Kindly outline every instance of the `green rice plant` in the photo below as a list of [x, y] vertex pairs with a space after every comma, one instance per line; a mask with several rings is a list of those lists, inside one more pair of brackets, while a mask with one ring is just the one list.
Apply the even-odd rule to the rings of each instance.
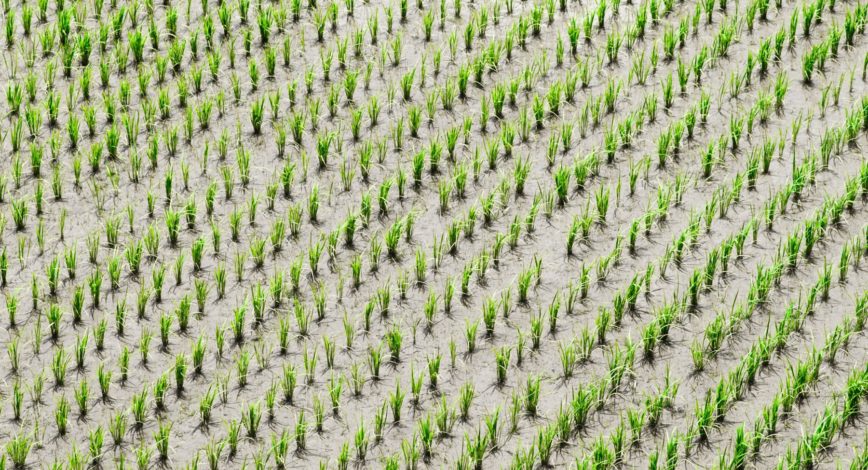
[[21, 420], [22, 407], [23, 403], [23, 393], [20, 384], [17, 380], [13, 383], [11, 397], [13, 413], [13, 420], [17, 422]]
[[57, 341], [59, 337], [60, 333], [61, 325], [60, 323], [63, 317], [63, 313], [59, 306], [55, 304], [51, 304], [46, 314], [46, 318], [49, 324], [49, 328], [52, 340]]
[[376, 348], [370, 347], [369, 350], [369, 358], [368, 362], [371, 374], [373, 380], [379, 380], [380, 376], [380, 368], [382, 364], [382, 354], [381, 347], [379, 344]]
[[116, 256], [112, 256], [106, 264], [106, 270], [109, 276], [109, 282], [112, 291], [116, 291], [120, 285], [121, 266], [121, 262], [120, 258]]
[[[847, 281], [848, 270], [851, 263], [851, 259], [855, 259], [851, 253], [859, 253], [860, 250], [851, 251], [851, 244], [847, 242], [842, 248], [838, 266], [839, 268], [839, 283], [843, 284]], [[854, 255], [858, 257], [858, 254]]]
[[153, 434], [155, 446], [161, 460], [164, 461], [168, 460], [168, 456], [170, 447], [170, 436], [172, 425], [171, 423], [160, 422], [158, 425], [157, 431]]
[[363, 420], [359, 425], [359, 426], [354, 436], [354, 444], [356, 451], [356, 459], [361, 462], [364, 462], [366, 459], [369, 444], [369, 440], [367, 436]]
[[35, 273], [31, 275], [31, 286], [32, 308], [33, 310], [37, 310], [39, 306], [39, 300], [41, 297], [40, 290], [41, 292], [39, 280]]
[[[205, 453], [210, 469], [218, 466], [224, 449], [227, 443], [223, 439], [218, 442], [212, 439], [205, 445]], [[274, 442], [272, 442], [272, 446], [274, 449], [276, 461], [280, 462], [280, 450], [275, 447]]]
[[847, 331], [839, 325], [826, 337], [826, 341], [823, 348], [823, 353], [826, 360], [830, 363], [835, 363], [835, 359], [840, 349], [847, 344], [851, 333]]
[[731, 147], [734, 153], [738, 149], [740, 140], [743, 132], [743, 126], [744, 122], [743, 118], [738, 118], [734, 116], [730, 116], [729, 130], [729, 134]]
[[653, 358], [655, 348], [661, 339], [660, 334], [660, 327], [657, 321], [651, 321], [642, 331], [642, 339], [643, 351], [646, 357], [650, 359]]
[[486, 451], [490, 446], [487, 435], [482, 435], [480, 427], [477, 430], [475, 439], [465, 433], [464, 446], [467, 450], [463, 452], [462, 459], [465, 462], [462, 466], [477, 468], [481, 468]]
[[160, 330], [161, 345], [164, 350], [168, 348], [171, 329], [172, 322], [174, 317], [165, 313], [160, 316], [159, 326]]
[[11, 208], [13, 220], [15, 224], [16, 231], [21, 231], [25, 230], [26, 226], [26, 222], [28, 211], [28, 206], [26, 205], [24, 200], [19, 200], [13, 199], [11, 202]]
[[256, 439], [257, 434], [262, 415], [261, 412], [260, 403], [249, 404], [243, 409], [241, 423], [245, 430], [248, 438]]
[[[176, 283], [176, 286], [180, 286], [183, 281], [183, 269], [185, 261], [185, 256], [181, 253], [175, 260], [173, 264], [173, 270]], [[117, 289], [116, 278], [114, 275], [114, 271], [119, 273], [119, 269], [112, 269], [112, 261], [118, 258], [113, 257], [109, 261], [108, 269], [113, 290]]]
[[[264, 119], [264, 98], [259, 98], [252, 103], [251, 106], [250, 118], [254, 133], [258, 135], [261, 133], [262, 124]], [[254, 74], [255, 67], [252, 65], [256, 63], [251, 61], [251, 79]]]
[[565, 343], [561, 342], [559, 345], [559, 354], [561, 362], [562, 376], [565, 380], [569, 379], [572, 377], [578, 358], [575, 347], [573, 342]]
[[[541, 315], [536, 315], [530, 317], [530, 332], [532, 349], [537, 350], [539, 349], [542, 332], [542, 322]], [[520, 364], [522, 357], [522, 347], [518, 347], [517, 350], [518, 355], [517, 359]], [[518, 345], [523, 346], [524, 337], [520, 335]]]
[[473, 384], [468, 382], [460, 387], [458, 395], [459, 418], [465, 422], [469, 419], [470, 409], [472, 402], [475, 397], [475, 390]]
[[810, 258], [813, 251], [814, 246], [823, 234], [823, 228], [818, 222], [810, 222], [805, 224], [803, 241], [804, 239], [804, 248], [801, 252], [805, 258]]
[[536, 416], [540, 395], [541, 378], [532, 376], [528, 377], [526, 387], [524, 393], [524, 408], [526, 413], [531, 416]]
[[405, 397], [405, 393], [401, 391], [400, 384], [396, 382], [395, 391], [389, 394], [388, 400], [390, 409], [391, 409], [393, 418], [393, 422], [397, 423], [400, 422], [403, 403]]
[[6, 443], [6, 452], [15, 468], [26, 468], [26, 463], [31, 451], [36, 444], [32, 439], [24, 434], [18, 434]]
[[58, 349], [54, 354], [51, 361], [51, 372], [54, 377], [54, 384], [59, 387], [62, 387], [66, 382], [66, 373], [69, 362], [69, 357], [64, 349]]
[[309, 217], [312, 222], [316, 222], [318, 213], [319, 205], [319, 187], [315, 184], [311, 189], [308, 199], [308, 211]]
[[690, 349], [692, 361], [693, 361], [694, 369], [700, 373], [704, 369], [705, 359], [705, 355], [706, 347], [701, 344], [700, 342], [695, 340], [695, 341], [691, 343]]
[[600, 223], [605, 224], [608, 211], [610, 196], [610, 190], [608, 186], [600, 186], [598, 190], [594, 193], [597, 212], [597, 219]]
[[557, 327], [557, 320], [559, 315], [560, 309], [560, 293], [556, 293], [551, 302], [548, 309], [549, 327], [552, 334], [556, 333]]
[[672, 107], [674, 100], [673, 85], [673, 81], [671, 73], [665, 80], [661, 82], [664, 105], [665, 109], [669, 109]]
[[55, 422], [59, 436], [65, 436], [68, 430], [69, 414], [70, 406], [65, 394], [57, 402], [55, 413]]
[[79, 385], [74, 391], [74, 396], [75, 400], [78, 405], [79, 412], [79, 416], [83, 417], [87, 416], [89, 409], [89, 386], [87, 380], [82, 380]]
[[240, 435], [241, 425], [237, 420], [230, 420], [227, 425], [227, 436], [223, 442], [229, 446], [229, 456], [231, 457], [236, 454]]
[[487, 337], [491, 337], [494, 335], [494, 331], [497, 314], [498, 305], [496, 300], [492, 298], [484, 299], [482, 310], [482, 319], [485, 326]]
[[533, 272], [530, 270], [526, 270], [519, 273], [518, 278], [518, 286], [519, 302], [523, 304], [528, 302], [528, 292], [530, 288], [533, 276]]
[[611, 314], [608, 309], [603, 308], [599, 312], [595, 319], [595, 324], [597, 343], [601, 345], [606, 343], [606, 334], [609, 328], [611, 319]]
[[239, 353], [236, 357], [235, 366], [237, 375], [238, 387], [243, 388], [247, 385], [249, 373], [250, 356], [248, 351], [245, 349], [241, 349]]
[[568, 197], [571, 174], [568, 168], [561, 165], [554, 174], [555, 187], [558, 199], [558, 203], [563, 206], [566, 202]]
[[394, 363], [400, 362], [400, 355], [403, 338], [403, 334], [400, 328], [397, 324], [393, 324], [389, 330], [388, 330], [384, 339], [390, 351], [390, 361]]
[[180, 212], [167, 208], [165, 212], [165, 222], [168, 234], [169, 243], [173, 247], [177, 246], [180, 230]]
[[19, 338], [20, 337], [16, 336], [11, 339], [7, 345], [7, 355], [9, 359], [10, 363], [10, 368], [13, 374], [18, 374], [20, 361]]
[[182, 353], [175, 356], [175, 360], [174, 371], [176, 386], [176, 392], [180, 394], [184, 388], [184, 383], [186, 379], [187, 373], [187, 360], [185, 354]]
[[134, 425], [138, 430], [143, 426], [146, 419], [148, 407], [147, 406], [147, 390], [142, 390], [141, 392], [133, 395], [130, 409], [133, 416]]

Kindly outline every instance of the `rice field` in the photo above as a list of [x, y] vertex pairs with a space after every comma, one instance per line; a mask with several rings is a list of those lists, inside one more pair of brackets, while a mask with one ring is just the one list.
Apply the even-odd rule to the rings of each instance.
[[0, 469], [256, 468], [657, 469], [868, 469], [868, 331], [868, 158], [868, 4], [851, 0], [233, 0], [3, 0], [0, 198], [0, 343]]

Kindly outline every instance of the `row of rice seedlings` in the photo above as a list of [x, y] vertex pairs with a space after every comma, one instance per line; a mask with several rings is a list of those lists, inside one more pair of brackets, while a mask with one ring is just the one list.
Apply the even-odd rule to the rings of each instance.
[[[749, 318], [752, 313], [761, 303], [762, 293], [769, 289], [772, 284], [777, 284], [777, 279], [785, 273], [782, 268], [786, 266], [792, 266], [788, 272], [792, 272], [797, 262], [791, 252], [783, 253], [779, 252], [775, 259], [770, 267], [759, 265], [757, 269], [757, 277], [751, 285], [747, 300], [732, 306], [728, 317], [725, 313], [719, 314], [717, 319], [710, 325], [711, 329], [706, 332], [705, 353], [715, 355], [723, 339], [731, 334], [744, 319]], [[811, 243], [816, 243], [823, 235], [825, 229], [816, 230], [827, 223], [809, 220], [790, 234], [787, 240], [800, 239], [802, 230], [813, 234]], [[846, 279], [846, 271], [849, 265], [850, 241], [842, 247], [842, 267], [843, 275], [840, 279]], [[703, 364], [701, 348], [697, 345], [693, 349], [695, 358], [700, 359], [699, 364]], [[829, 281], [825, 281], [822, 292], [824, 299], [828, 294]], [[731, 253], [731, 248], [720, 253]], [[810, 256], [810, 252], [805, 251], [805, 257]], [[798, 255], [798, 246], [795, 246], [796, 256]]]
[[[654, 321], [643, 332], [643, 340], [644, 348], [649, 357], [653, 357], [654, 348], [666, 336], [661, 334], [667, 332], [669, 326], [677, 318], [678, 312], [684, 308], [695, 308], [698, 302], [699, 294], [709, 288], [715, 272], [719, 269], [722, 276], [727, 273], [728, 260], [732, 255], [740, 257], [743, 251], [744, 243], [758, 222], [754, 219], [735, 233], [724, 239], [717, 248], [713, 249], [706, 261], [705, 267], [701, 267], [694, 270], [687, 290], [680, 300], [674, 300], [658, 311], [659, 321]], [[675, 240], [669, 247], [675, 247], [677, 254], [684, 247], [694, 244], [698, 233], [699, 217], [692, 217], [689, 225]], [[673, 253], [671, 249], [667, 249], [661, 259], [660, 272], [665, 274], [666, 266]]]
[[[727, 377], [741, 384], [733, 383], [727, 386], [724, 380], [717, 388], [717, 395], [708, 394], [704, 406], [697, 404], [696, 421], [689, 426], [687, 432], [674, 435], [674, 440], [668, 437], [664, 446], [667, 453], [666, 462], [678, 461], [678, 442], [684, 445], [686, 454], [690, 455], [694, 440], [702, 440], [706, 438], [708, 431], [713, 423], [722, 419], [723, 415], [716, 415], [716, 413], [725, 413], [729, 403], [739, 400], [741, 395], [737, 390], [743, 390], [751, 385], [759, 368], [769, 363], [770, 355], [785, 344], [787, 336], [800, 328], [806, 316], [811, 314], [813, 307], [807, 306], [803, 308], [791, 303], [789, 313], [795, 307], [801, 320], [787, 320], [790, 316], [781, 321], [775, 334], [766, 333], [764, 337], [758, 339], [751, 348], [750, 354], [741, 360], [740, 366], [734, 369]], [[588, 461], [585, 465], [602, 454], [619, 455], [622, 449], [619, 436], [620, 431], [616, 430], [612, 435], [612, 449], [606, 449], [599, 443], [595, 444], [593, 457], [586, 457]], [[634, 435], [640, 435], [642, 425], [638, 419], [632, 419], [630, 424], [637, 423], [632, 429]], [[649, 465], [657, 466], [658, 451], [654, 450], [649, 457]], [[632, 416], [645, 416], [634, 411]], [[725, 391], [729, 395], [722, 395]]]
[[[816, 424], [814, 429], [803, 432], [803, 437], [799, 439], [794, 450], [790, 445], [779, 460], [783, 465], [808, 466], [817, 463], [823, 450], [828, 447], [835, 435], [841, 433], [859, 414], [859, 403], [865, 396], [865, 382], [866, 372], [864, 368], [856, 367], [850, 373], [847, 380], [840, 391], [840, 395], [826, 403], [815, 419]], [[743, 425], [736, 428], [735, 443], [732, 452], [732, 457], [728, 456], [729, 452], [718, 454], [719, 461], [727, 465], [744, 465], [750, 457], [759, 451], [763, 443], [771, 437], [779, 420], [779, 415], [788, 413], [787, 404], [792, 403], [793, 387], [802, 387], [810, 375], [804, 375], [800, 366], [798, 375], [788, 375], [788, 381], [785, 387], [760, 414], [755, 421], [757, 429], [752, 432], [745, 430]], [[813, 357], [819, 358], [823, 356], [816, 352]]]
[[[713, 354], [719, 349], [723, 339], [728, 336], [743, 318], [747, 318], [760, 305], [764, 303], [778, 278], [784, 274], [784, 263], [779, 253], [768, 267], [760, 265], [745, 302], [732, 307], [730, 314], [733, 318], [727, 318], [724, 314], [720, 314], [710, 323], [706, 332], [707, 353]], [[658, 311], [660, 328], [667, 327], [677, 316], [679, 311], [684, 307], [697, 308], [699, 295], [704, 289], [708, 278], [713, 276], [717, 265], [717, 258], [711, 255], [704, 266], [694, 270], [686, 293]], [[839, 197], [825, 198], [822, 208], [817, 214], [802, 225], [814, 227], [818, 223], [826, 227], [835, 214], [831, 217], [827, 211], [831, 210], [839, 214], [846, 206], [853, 205], [855, 194], [848, 191]], [[704, 360], [697, 347], [693, 347], [694, 364], [704, 364]], [[650, 345], [656, 345], [656, 335], [646, 332], [642, 338], [650, 338]], [[746, 236], [748, 227], [742, 233]], [[645, 349], [653, 351], [652, 346]], [[753, 224], [758, 224], [755, 218]], [[801, 231], [801, 227], [795, 230]], [[655, 331], [655, 327], [650, 331]]]
[[[817, 286], [822, 283], [822, 275], [810, 290], [809, 294], [804, 302], [800, 299], [789, 304], [782, 319], [778, 321], [773, 331], [767, 331], [753, 343], [749, 351], [718, 386], [718, 391], [727, 388], [734, 389], [753, 386], [757, 373], [769, 365], [773, 354], [786, 346], [787, 339], [794, 333], [801, 331], [807, 318], [814, 313]], [[708, 397], [703, 405], [697, 404], [695, 415], [696, 421], [691, 427], [695, 432], [694, 437], [700, 441], [706, 439], [711, 426], [724, 418], [728, 403], [740, 400], [737, 396], [732, 400], [712, 399]], [[834, 361], [835, 353], [849, 334], [858, 333], [862, 328], [864, 314], [861, 300], [857, 300], [857, 306], [854, 316], [842, 318], [842, 323], [827, 336], [826, 345], [819, 356], [828, 361]], [[805, 390], [805, 385], [800, 385], [796, 390], [786, 392], [788, 398], [782, 403], [788, 408]], [[770, 416], [765, 421], [767, 435], [773, 435], [777, 421], [776, 416]], [[727, 380], [734, 382], [729, 385], [723, 384]], [[778, 407], [776, 398], [773, 407]], [[802, 368], [791, 368], [792, 372]], [[813, 368], [820, 367], [815, 362]]]
[[[562, 352], [562, 356], [567, 357], [571, 356], [568, 354], [563, 354]], [[641, 285], [642, 282], [641, 281], [637, 284]], [[750, 232], [745, 232], [745, 234], [749, 233]]]
[[[678, 391], [678, 383], [671, 381], [668, 368], [664, 377], [664, 386], [647, 397], [642, 405], [626, 411], [627, 420], [624, 419], [625, 413], [621, 413], [618, 423], [607, 439], [600, 435], [594, 439], [591, 454], [580, 455], [575, 458], [575, 465], [579, 468], [583, 468], [604, 462], [615, 464], [623, 461], [628, 452], [641, 441], [643, 427], [653, 428], [657, 426], [661, 412], [672, 407]], [[678, 460], [677, 449], [679, 435], [676, 431], [668, 440], [667, 449], [667, 461], [676, 464]], [[652, 454], [651, 461], [656, 458]]]
[[[565, 186], [564, 182], [569, 180], [568, 175], [564, 170], [559, 170], [559, 172], [555, 174], [556, 181], [558, 184], [558, 190], [559, 200], [563, 201], [565, 199], [566, 191], [564, 188]], [[570, 231], [573, 238], [574, 238], [576, 230], [575, 229]], [[571, 244], [568, 244], [568, 250], [569, 248]]]
[[561, 356], [569, 356], [567, 355], [561, 354], [563, 355]]
[[[678, 442], [682, 443], [685, 453], [689, 455], [694, 442], [700, 442], [707, 438], [709, 431], [715, 422], [721, 421], [726, 411], [729, 403], [739, 400], [742, 394], [738, 393], [729, 394], [729, 398], [721, 393], [727, 391], [741, 390], [752, 385], [757, 372], [770, 363], [771, 354], [786, 345], [786, 338], [792, 333], [800, 329], [806, 316], [812, 313], [813, 307], [809, 305], [802, 307], [793, 302], [787, 310], [788, 316], [781, 320], [774, 333], [767, 332], [752, 345], [748, 355], [741, 359], [738, 366], [733, 368], [717, 388], [717, 400], [709, 393], [704, 404], [696, 403], [695, 422], [689, 423], [688, 430], [673, 436], [674, 440], [667, 438], [665, 446], [667, 453], [667, 462], [678, 460], [677, 452]], [[654, 426], [645, 419], [649, 410], [647, 401], [644, 409], [638, 411], [631, 409], [627, 411], [632, 437], [629, 442], [637, 444], [643, 428]], [[613, 433], [610, 452], [618, 457], [623, 450], [619, 435], [623, 432], [624, 418]], [[653, 451], [649, 458], [649, 464], [656, 467], [657, 451]], [[850, 320], [844, 320], [844, 325], [853, 324]], [[672, 383], [667, 375], [665, 384]], [[602, 450], [598, 444], [594, 452]], [[798, 318], [789, 315], [794, 311]], [[834, 333], [827, 338], [836, 337]], [[857, 311], [857, 316], [864, 316]]]
[[[610, 376], [582, 387], [566, 401], [550, 424], [542, 426], [536, 432], [537, 437], [527, 448], [518, 450], [514, 455], [513, 464], [520, 466], [532, 465], [538, 460], [541, 465], [549, 465], [549, 459], [552, 455], [552, 442], [558, 443], [562, 446], [569, 444], [576, 435], [587, 430], [588, 420], [592, 413], [603, 408], [611, 395], [618, 388], [612, 388]], [[672, 407], [678, 390], [678, 383], [669, 380], [669, 373], [667, 370], [664, 386], [655, 393], [647, 397], [639, 412], [628, 411], [630, 435], [626, 433], [627, 427], [623, 419], [610, 436], [612, 449], [608, 448], [609, 443], [600, 435], [594, 441], [594, 457], [603, 456], [613, 464], [622, 461], [631, 446], [639, 442], [641, 435], [641, 428], [648, 422], [655, 426], [662, 410]], [[591, 463], [591, 458], [578, 456], [575, 462], [581, 468]]]

